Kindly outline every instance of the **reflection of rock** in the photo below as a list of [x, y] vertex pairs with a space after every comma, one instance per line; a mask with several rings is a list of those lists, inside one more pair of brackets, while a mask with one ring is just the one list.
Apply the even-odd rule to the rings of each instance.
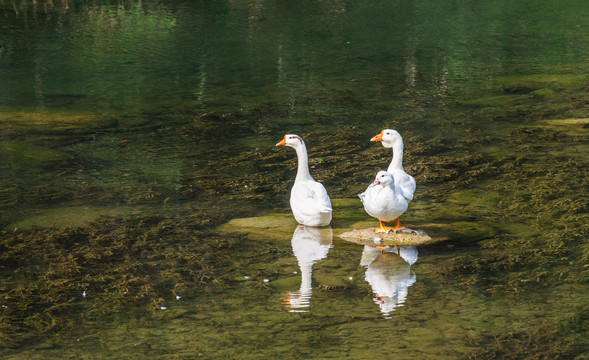
[[371, 286], [376, 296], [374, 300], [379, 306], [383, 314], [387, 317], [397, 307], [401, 305], [406, 301], [408, 290], [416, 281], [416, 275], [410, 269], [411, 265], [417, 261], [418, 255], [416, 247], [396, 248], [389, 249], [382, 253], [379, 249], [369, 246], [365, 246], [363, 252], [360, 264], [366, 267], [365, 279]]
[[285, 307], [289, 308], [289, 312], [305, 312], [309, 305], [312, 292], [312, 267], [314, 263], [326, 257], [332, 245], [332, 231], [331, 227], [316, 228], [299, 225], [295, 230], [292, 237], [292, 244], [293, 252], [298, 261], [301, 273], [301, 285], [299, 291], [285, 292]]

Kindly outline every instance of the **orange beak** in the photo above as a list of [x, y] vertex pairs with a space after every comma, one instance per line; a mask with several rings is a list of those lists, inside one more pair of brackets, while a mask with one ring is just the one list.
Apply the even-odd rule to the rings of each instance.
[[382, 132], [377, 135], [373, 137], [372, 137], [370, 141], [383, 141], [382, 134], [383, 136], [383, 131], [380, 131]]
[[285, 146], [286, 144], [286, 135], [280, 142], [275, 145], [276, 146]]

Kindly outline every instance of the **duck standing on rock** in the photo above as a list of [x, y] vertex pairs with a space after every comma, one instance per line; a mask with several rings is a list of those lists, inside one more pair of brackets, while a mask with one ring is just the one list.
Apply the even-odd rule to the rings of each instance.
[[416, 183], [413, 177], [409, 175], [405, 172], [402, 164], [403, 162], [403, 140], [400, 134], [396, 130], [388, 129], [383, 129], [381, 133], [371, 138], [371, 141], [380, 141], [384, 147], [393, 149], [393, 157], [387, 171], [393, 175], [395, 183], [407, 201], [411, 201], [416, 188]]
[[275, 146], [288, 146], [295, 149], [298, 157], [298, 169], [294, 184], [291, 191], [290, 203], [293, 214], [298, 223], [307, 226], [325, 226], [329, 225], [332, 218], [332, 208], [330, 199], [324, 186], [312, 178], [309, 172], [307, 151], [303, 140], [300, 136], [292, 134], [288, 134]]
[[[379, 219], [380, 225], [376, 230], [377, 233], [387, 233], [392, 230], [397, 231], [405, 228], [400, 225], [399, 216], [406, 212], [408, 205], [408, 201], [401, 192], [395, 185], [395, 181], [393, 175], [386, 171], [379, 171], [373, 183], [369, 185], [365, 192], [358, 194], [361, 200], [367, 213], [375, 218]], [[395, 226], [388, 226], [388, 223], [396, 220]]]

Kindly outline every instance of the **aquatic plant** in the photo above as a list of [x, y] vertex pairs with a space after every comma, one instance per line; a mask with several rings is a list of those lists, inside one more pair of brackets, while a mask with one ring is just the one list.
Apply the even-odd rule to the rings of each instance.
[[223, 287], [229, 278], [228, 271], [233, 263], [231, 254], [235, 243], [240, 237], [218, 236], [206, 229], [214, 221], [212, 216], [199, 212], [195, 212], [180, 219], [162, 216], [129, 218], [103, 217], [82, 227], [54, 229], [42, 228], [3, 231], [0, 235], [0, 258], [2, 279], [0, 283], [0, 343], [3, 347], [14, 348], [38, 339], [38, 335], [26, 329], [35, 330], [37, 334], [56, 335], [81, 320], [76, 314], [87, 321], [91, 319], [111, 320], [121, 315], [142, 314], [158, 310], [177, 293], [189, 299]]

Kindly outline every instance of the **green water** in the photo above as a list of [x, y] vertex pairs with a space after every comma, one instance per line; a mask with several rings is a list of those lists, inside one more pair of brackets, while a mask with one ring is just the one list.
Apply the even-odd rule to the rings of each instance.
[[[589, 4], [583, 1], [518, 1], [314, 1], [280, 2], [248, 1], [36, 2], [7, 0], [0, 4], [0, 357], [10, 359], [193, 359], [325, 358], [476, 359], [589, 359], [589, 210], [588, 201], [589, 69]], [[405, 141], [404, 169], [415, 177], [418, 191], [401, 221], [448, 240], [433, 245], [380, 252], [338, 238], [348, 229], [376, 226], [356, 197], [390, 161], [390, 150], [368, 140], [384, 128], [398, 129]], [[326, 186], [334, 204], [333, 225], [320, 233], [299, 228], [290, 214], [288, 198], [297, 167], [293, 150], [273, 147], [287, 132], [303, 135], [308, 147], [312, 175]]]

